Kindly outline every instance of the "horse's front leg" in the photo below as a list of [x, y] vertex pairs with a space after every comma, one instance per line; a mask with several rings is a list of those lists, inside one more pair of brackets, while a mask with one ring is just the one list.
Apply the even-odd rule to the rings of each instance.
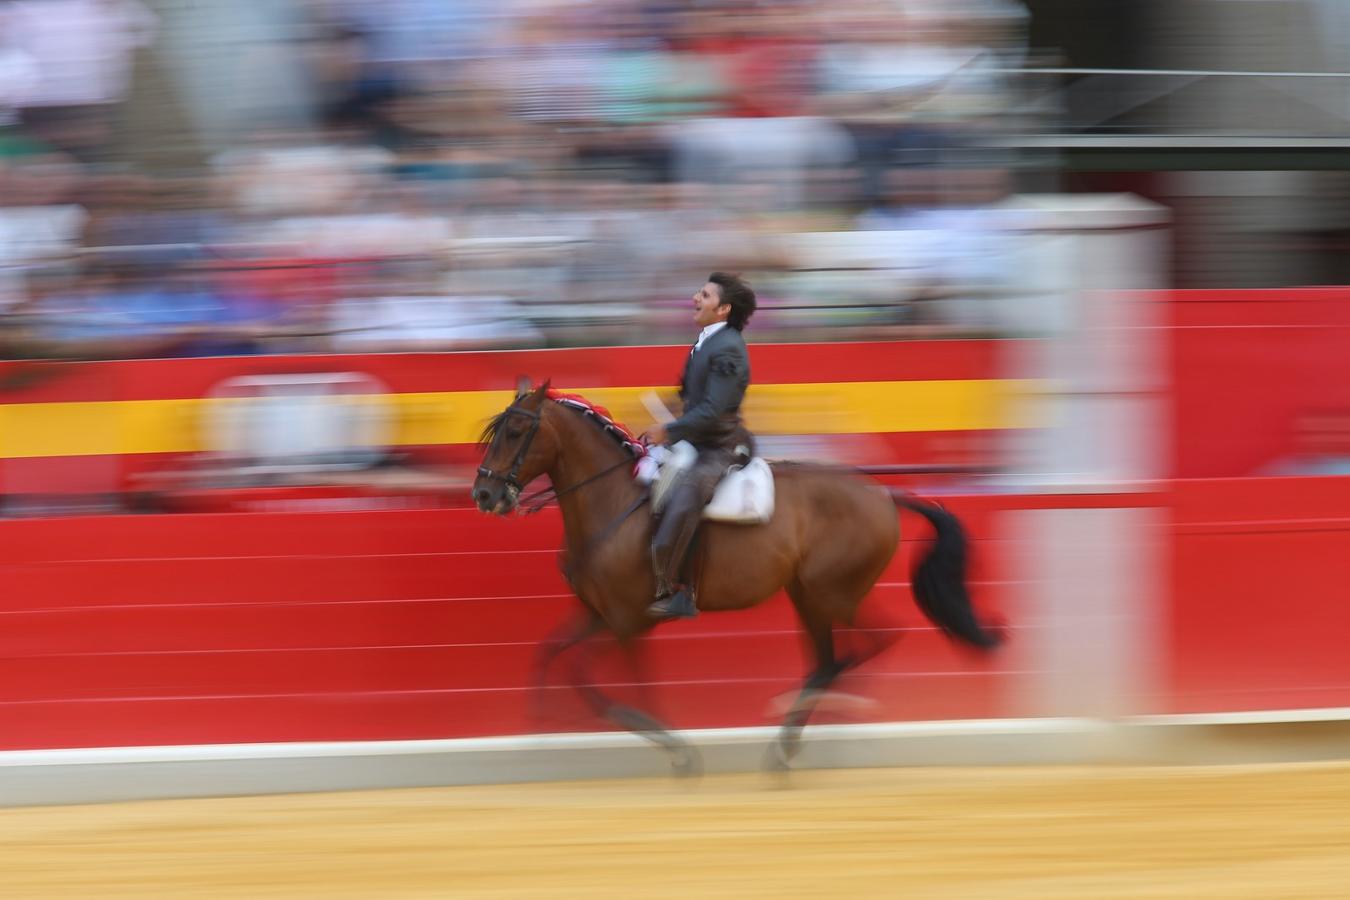
[[548, 691], [547, 676], [550, 667], [561, 654], [593, 637], [605, 629], [605, 621], [590, 607], [583, 607], [579, 612], [565, 620], [541, 641], [536, 651], [531, 668], [531, 689], [530, 717], [537, 722], [548, 721], [550, 708], [545, 699]]
[[701, 757], [696, 748], [671, 731], [665, 723], [639, 708], [618, 702], [603, 692], [590, 681], [582, 660], [576, 660], [573, 669], [573, 686], [596, 714], [623, 729], [641, 736], [666, 752], [675, 775], [682, 778], [700, 775], [703, 767]]
[[[584, 646], [573, 658], [570, 665], [571, 685], [596, 715], [623, 729], [639, 735], [664, 750], [669, 757], [674, 774], [679, 777], [689, 777], [701, 774], [703, 767], [701, 757], [696, 748], [671, 731], [667, 725], [654, 716], [635, 706], [617, 701], [594, 684], [589, 671], [590, 654]], [[638, 635], [622, 629], [619, 636], [621, 643], [631, 650]], [[650, 623], [643, 618], [641, 628], [648, 627]], [[605, 623], [604, 628], [614, 628], [610, 623]], [[645, 603], [637, 607], [640, 611], [645, 609]]]

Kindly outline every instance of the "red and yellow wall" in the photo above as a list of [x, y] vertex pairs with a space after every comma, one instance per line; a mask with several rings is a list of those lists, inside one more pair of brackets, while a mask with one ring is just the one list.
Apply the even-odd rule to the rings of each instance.
[[[558, 700], [560, 722], [538, 723], [527, 716], [527, 664], [535, 644], [573, 604], [557, 571], [557, 511], [505, 521], [444, 508], [236, 514], [108, 516], [0, 520], [0, 749], [126, 745], [454, 737], [576, 726], [584, 712]], [[1342, 651], [1350, 612], [1338, 587], [1350, 580], [1350, 478], [1190, 478], [1163, 481], [1152, 494], [1118, 499], [1158, 506], [1165, 571], [1155, 641], [1158, 712], [1350, 705], [1350, 658]], [[388, 385], [400, 445], [427, 458], [464, 458], [484, 418], [502, 407], [518, 374], [588, 394], [640, 428], [634, 400], [645, 388], [671, 389], [682, 347], [404, 356], [303, 357], [38, 365], [11, 375], [0, 411], [0, 464], [5, 492], [71, 483], [71, 472], [117, 479], [175, 464], [203, 447], [201, 415], [213, 386], [239, 375], [360, 371]], [[952, 462], [953, 442], [1029, 423], [1016, 401], [1027, 385], [1008, 380], [997, 342], [950, 342], [755, 347], [751, 422], [763, 432], [858, 435], [883, 463]], [[1350, 355], [1318, 342], [1339, 327], [1341, 310], [1290, 310], [1207, 297], [1179, 310], [1163, 338], [1172, 349], [1175, 460], [1200, 475], [1207, 457], [1235, 469], [1280, 449], [1279, 427], [1300, 401], [1337, 402], [1350, 377]], [[804, 666], [790, 608], [780, 597], [759, 608], [662, 627], [644, 657], [647, 700], [682, 728], [763, 724], [770, 699], [798, 684]], [[877, 699], [879, 720], [1016, 716], [1017, 688], [1038, 660], [1013, 653], [982, 659], [964, 654], [930, 628], [909, 602], [906, 560], [927, 532], [906, 516], [902, 553], [868, 601], [872, 626], [901, 629], [903, 639], [871, 665], [858, 689]], [[999, 562], [1018, 539], [1004, 513], [1068, 501], [1043, 495], [944, 496], [973, 536], [977, 603], [1007, 612], [1015, 644], [1043, 625], [1004, 606], [1012, 576]], [[633, 677], [613, 668], [600, 673], [611, 684]], [[1300, 387], [1297, 373], [1314, 371], [1321, 381]], [[1110, 495], [1073, 500], [1109, 507]], [[1335, 306], [1335, 298], [1318, 293], [1307, 302]]]
[[[586, 395], [638, 431], [651, 421], [638, 398], [652, 389], [672, 400], [684, 348], [660, 347], [491, 353], [262, 357], [74, 363], [7, 363], [9, 382], [21, 386], [0, 392], [0, 494], [123, 487], [139, 473], [161, 469], [212, 448], [205, 423], [213, 408], [241, 400], [211, 396], [214, 387], [237, 377], [352, 372], [370, 376], [387, 387], [388, 393], [349, 401], [383, 403], [391, 421], [389, 444], [426, 461], [469, 459], [484, 422], [508, 403], [518, 375], [552, 379], [554, 386]], [[810, 434], [865, 437], [867, 463], [971, 463], [986, 450], [978, 438], [1022, 423], [1016, 400], [1024, 384], [999, 376], [1001, 344], [987, 340], [813, 345], [758, 345], [753, 348], [754, 383], [745, 411], [753, 429], [764, 434]]]

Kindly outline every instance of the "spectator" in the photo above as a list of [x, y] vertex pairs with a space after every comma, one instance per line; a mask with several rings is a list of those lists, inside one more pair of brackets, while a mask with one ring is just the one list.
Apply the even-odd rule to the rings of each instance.
[[998, 312], [993, 303], [1008, 278], [1012, 245], [1007, 230], [1007, 214], [992, 207], [1003, 195], [1001, 173], [975, 169], [901, 169], [888, 175], [889, 191], [882, 203], [864, 212], [857, 221], [858, 230], [875, 236], [870, 244], [887, 265], [907, 270], [914, 284], [918, 318], [925, 323], [983, 330], [997, 326]]
[[66, 258], [79, 246], [89, 213], [73, 197], [82, 177], [81, 168], [65, 154], [45, 153], [0, 160], [0, 308], [15, 304], [23, 298], [25, 273], [31, 268]]
[[380, 352], [446, 350], [485, 347], [526, 346], [539, 342], [540, 334], [523, 321], [515, 306], [507, 297], [479, 295], [456, 296], [445, 293], [439, 267], [428, 259], [386, 263], [369, 271], [373, 278], [353, 285], [355, 291], [334, 305], [331, 322], [333, 349], [343, 352]]
[[0, 34], [5, 36], [9, 52], [22, 54], [31, 64], [25, 88], [16, 101], [23, 124], [45, 141], [90, 162], [106, 156], [112, 135], [112, 108], [124, 100], [129, 89], [134, 51], [151, 44], [158, 28], [157, 18], [137, 0], [13, 0], [0, 6]]

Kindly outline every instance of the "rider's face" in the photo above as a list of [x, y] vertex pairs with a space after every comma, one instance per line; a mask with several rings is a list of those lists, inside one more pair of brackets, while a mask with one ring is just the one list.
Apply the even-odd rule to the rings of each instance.
[[708, 281], [693, 297], [695, 313], [695, 323], [702, 328], [720, 321], [725, 321], [728, 317], [732, 306], [721, 302], [721, 286]]

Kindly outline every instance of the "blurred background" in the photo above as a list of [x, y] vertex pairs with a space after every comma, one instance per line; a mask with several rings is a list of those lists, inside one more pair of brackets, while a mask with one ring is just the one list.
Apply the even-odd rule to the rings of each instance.
[[81, 352], [142, 356], [643, 344], [685, 340], [685, 316], [670, 301], [688, 294], [709, 262], [753, 276], [765, 306], [753, 332], [758, 340], [817, 340], [999, 333], [1018, 324], [995, 300], [1015, 290], [1003, 200], [1016, 193], [1132, 192], [1165, 203], [1175, 220], [1174, 286], [1224, 288], [1344, 282], [1347, 186], [1340, 143], [1350, 136], [1345, 72], [1350, 46], [1350, 12], [1334, 0], [1093, 0], [861, 0], [827, 4], [706, 0], [396, 0], [261, 0], [200, 4], [159, 0], [4, 0], [0, 9], [0, 299], [29, 354]]
[[138, 355], [533, 347], [683, 341], [687, 318], [667, 301], [691, 293], [710, 261], [754, 276], [765, 306], [755, 328], [759, 339], [829, 340], [941, 330], [976, 332], [998, 328], [986, 300], [1007, 287], [998, 204], [1020, 180], [1048, 174], [1023, 168], [1013, 135], [1060, 130], [1064, 111], [1034, 97], [1064, 80], [1019, 74], [1032, 60], [1033, 12], [1013, 0], [882, 3], [634, 2], [268, 0], [206, 4], [128, 0], [6, 0], [0, 20], [4, 302], [35, 338], [65, 344], [98, 334], [112, 343], [139, 341]]

